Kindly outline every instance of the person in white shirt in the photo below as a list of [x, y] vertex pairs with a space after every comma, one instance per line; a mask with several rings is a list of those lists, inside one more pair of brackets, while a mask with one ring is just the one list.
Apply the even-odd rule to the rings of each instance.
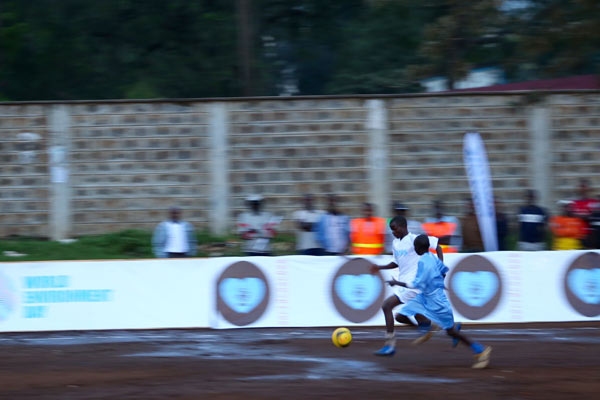
[[169, 220], [161, 222], [156, 228], [154, 232], [152, 242], [154, 254], [159, 258], [176, 258], [192, 256], [196, 255], [197, 241], [193, 226], [189, 223], [180, 219], [181, 215], [180, 209], [176, 207], [172, 207], [169, 211]]
[[[395, 238], [393, 242], [393, 261], [386, 265], [372, 265], [371, 273], [377, 273], [381, 270], [388, 269], [397, 269], [393, 279], [402, 282], [413, 282], [417, 274], [419, 257], [414, 248], [414, 239], [419, 235], [408, 232], [406, 218], [399, 216], [392, 218], [390, 225]], [[384, 347], [376, 352], [375, 355], [386, 356], [392, 356], [395, 352], [395, 342], [393, 309], [402, 304], [406, 304], [413, 300], [421, 291], [414, 289], [394, 285], [393, 289], [395, 294], [386, 299], [382, 306], [386, 324], [386, 341]], [[424, 335], [431, 330], [431, 320], [418, 313], [415, 317], [418, 323], [418, 328], [425, 334], [412, 343], [417, 344], [429, 339], [430, 335]], [[439, 259], [443, 261], [443, 250], [438, 244], [438, 238], [429, 236], [430, 249], [435, 251]], [[411, 319], [399, 314], [395, 317], [398, 322], [415, 326]]]
[[270, 241], [275, 235], [275, 229], [279, 223], [280, 218], [273, 217], [270, 213], [261, 211], [261, 207], [263, 202], [263, 197], [259, 195], [253, 195], [245, 199], [250, 210], [239, 215], [238, 225], [238, 231], [245, 243], [244, 249], [247, 256], [267, 256], [271, 255], [271, 250]]
[[318, 241], [325, 251], [325, 255], [342, 255], [348, 252], [350, 243], [350, 219], [337, 208], [337, 197], [334, 195], [328, 195], [328, 208], [327, 212], [323, 214], [318, 223], [316, 228]]
[[323, 213], [322, 211], [313, 209], [313, 196], [309, 194], [305, 194], [303, 200], [305, 209], [294, 211], [293, 218], [297, 225], [296, 242], [296, 247], [299, 254], [306, 255], [313, 255], [318, 256], [324, 254], [324, 249], [318, 244], [316, 234], [316, 225], [319, 221]]

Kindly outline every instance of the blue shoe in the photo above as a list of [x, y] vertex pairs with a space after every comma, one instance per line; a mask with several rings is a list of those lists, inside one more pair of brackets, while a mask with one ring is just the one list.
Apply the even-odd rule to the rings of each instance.
[[387, 345], [386, 345], [379, 350], [375, 352], [374, 351], [374, 355], [381, 356], [393, 356], [395, 353], [395, 348], [391, 346]]
[[[459, 339], [455, 338], [453, 338], [452, 341], [452, 347], [455, 348], [456, 348], [460, 341]], [[457, 323], [455, 326], [455, 330], [459, 333], [462, 327], [462, 325], [461, 323]]]

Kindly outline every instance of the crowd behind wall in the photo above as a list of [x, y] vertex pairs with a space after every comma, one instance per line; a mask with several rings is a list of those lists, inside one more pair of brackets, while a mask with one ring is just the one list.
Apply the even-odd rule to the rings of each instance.
[[[397, 245], [393, 238], [403, 239], [409, 232], [416, 235], [424, 234], [438, 238], [437, 242], [444, 253], [473, 252], [515, 250], [526, 251], [600, 249], [600, 196], [590, 197], [587, 179], [580, 179], [577, 199], [561, 201], [562, 209], [558, 215], [550, 215], [547, 210], [537, 204], [535, 191], [526, 190], [525, 199], [514, 222], [496, 202], [495, 219], [495, 237], [486, 243], [480, 229], [477, 213], [471, 198], [465, 198], [464, 213], [459, 217], [445, 213], [443, 201], [439, 199], [433, 202], [430, 216], [421, 221], [410, 218], [410, 208], [399, 202], [394, 203], [390, 213], [391, 218], [378, 217], [372, 203], [363, 203], [360, 217], [350, 217], [339, 207], [336, 195], [327, 195], [327, 205], [321, 210], [315, 204], [315, 197], [309, 193], [304, 196], [302, 207], [292, 215], [296, 231], [296, 249], [298, 254], [309, 255], [342, 255], [346, 254], [367, 255], [391, 254], [393, 247]], [[240, 215], [238, 222], [238, 232], [245, 243], [246, 255], [272, 255], [270, 242], [277, 234], [279, 219], [264, 209], [264, 198], [254, 195], [247, 198], [248, 210]], [[404, 226], [404, 230], [397, 228]]]
[[151, 230], [162, 220], [169, 206], [180, 206], [186, 219], [199, 230], [233, 230], [246, 198], [257, 193], [267, 198], [269, 212], [283, 217], [280, 230], [293, 232], [292, 214], [298, 209], [304, 192], [322, 196], [335, 193], [345, 214], [358, 217], [363, 202], [373, 202], [382, 217], [397, 199], [410, 207], [411, 217], [422, 220], [430, 215], [433, 200], [443, 198], [447, 215], [463, 216], [469, 190], [462, 159], [462, 140], [465, 132], [480, 132], [488, 152], [495, 196], [511, 219], [517, 216], [527, 188], [537, 190], [539, 204], [553, 213], [558, 213], [560, 200], [574, 198], [579, 178], [587, 178], [593, 194], [600, 190], [600, 94], [596, 91], [573, 92], [449, 94], [376, 97], [328, 97], [207, 100], [97, 101], [52, 103], [0, 103], [0, 237], [15, 235], [59, 238], [117, 231], [132, 228]]

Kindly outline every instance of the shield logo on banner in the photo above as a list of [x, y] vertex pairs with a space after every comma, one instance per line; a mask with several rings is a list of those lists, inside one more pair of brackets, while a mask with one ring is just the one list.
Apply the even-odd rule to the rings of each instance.
[[217, 309], [224, 318], [229, 322], [237, 326], [243, 326], [248, 325], [256, 321], [264, 314], [269, 302], [270, 293], [268, 281], [262, 271], [255, 265], [246, 261], [242, 261], [233, 264], [226, 268], [217, 281], [216, 287], [217, 301]]
[[331, 284], [331, 294], [333, 303], [336, 309], [343, 317], [349, 321], [357, 323], [367, 321], [377, 314], [383, 301], [385, 293], [384, 286], [384, 282], [380, 274], [371, 274], [369, 269], [372, 264], [363, 258], [355, 258], [342, 265], [335, 274]]
[[566, 296], [571, 306], [579, 313], [588, 317], [594, 317], [600, 314], [600, 254], [591, 252], [582, 254], [571, 263], [566, 272], [564, 278], [564, 288]]
[[498, 304], [502, 295], [502, 279], [497, 269], [490, 260], [482, 256], [476, 255], [465, 257], [453, 268], [448, 280], [449, 284], [449, 296], [455, 310], [463, 316], [472, 320], [478, 320], [485, 317], [494, 311]]

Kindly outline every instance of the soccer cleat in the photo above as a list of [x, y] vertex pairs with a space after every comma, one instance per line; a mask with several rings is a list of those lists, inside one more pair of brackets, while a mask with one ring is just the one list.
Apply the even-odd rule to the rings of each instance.
[[420, 328], [422, 327], [417, 328], [422, 332], [422, 335], [412, 341], [412, 345], [419, 345], [426, 342], [427, 341], [432, 337], [434, 332], [438, 330], [438, 329], [437, 325], [436, 325], [432, 323], [432, 324], [425, 328]]
[[490, 359], [490, 356], [492, 349], [491, 347], [487, 346], [482, 352], [474, 355], [475, 361], [473, 365], [472, 364], [472, 368], [477, 369], [482, 369], [487, 367], [489, 363]]
[[424, 343], [430, 339], [434, 333], [430, 330], [425, 333], [412, 341], [412, 345], [419, 345]]
[[395, 353], [395, 348], [389, 345], [386, 345], [379, 350], [375, 352], [374, 351], [374, 355], [381, 356], [393, 356]]
[[[455, 348], [456, 348], [460, 341], [458, 338], [452, 338], [452, 347]], [[456, 332], [460, 332], [461, 328], [462, 328], [462, 324], [461, 323], [457, 323], [455, 326], [455, 330]]]

